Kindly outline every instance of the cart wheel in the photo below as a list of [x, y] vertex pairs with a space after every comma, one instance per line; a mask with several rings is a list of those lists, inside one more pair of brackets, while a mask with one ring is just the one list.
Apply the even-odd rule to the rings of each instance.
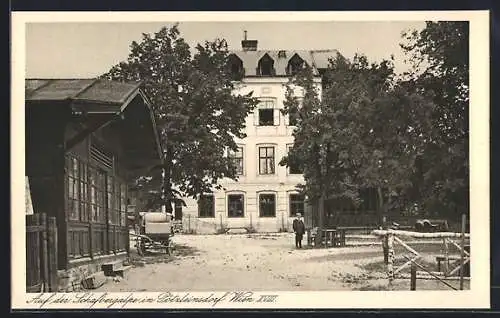
[[140, 238], [138, 238], [136, 243], [137, 251], [140, 256], [143, 256], [145, 252], [145, 244], [144, 239]]
[[167, 248], [166, 249], [167, 254], [170, 256], [172, 254], [173, 244], [171, 239], [168, 239], [166, 243]]

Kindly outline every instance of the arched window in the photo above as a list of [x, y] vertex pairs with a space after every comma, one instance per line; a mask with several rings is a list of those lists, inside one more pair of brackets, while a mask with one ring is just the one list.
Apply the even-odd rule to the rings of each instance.
[[265, 54], [259, 61], [258, 63], [257, 74], [261, 76], [275, 76], [274, 61], [268, 54]]
[[292, 76], [297, 74], [299, 72], [305, 67], [305, 63], [303, 59], [297, 54], [294, 54], [290, 59], [287, 66], [287, 74]]

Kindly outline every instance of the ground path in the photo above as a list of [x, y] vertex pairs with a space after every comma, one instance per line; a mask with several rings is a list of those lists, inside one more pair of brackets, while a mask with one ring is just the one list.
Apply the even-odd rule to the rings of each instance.
[[[360, 265], [383, 260], [380, 246], [369, 246], [321, 249], [295, 249], [293, 235], [289, 233], [275, 233], [277, 234], [203, 235], [175, 235], [174, 240], [176, 247], [172, 258], [161, 255], [149, 256], [145, 258], [145, 262], [140, 262], [126, 274], [126, 278], [118, 282], [110, 281], [95, 291], [123, 292], [128, 291], [209, 291], [244, 290], [260, 291], [285, 290], [293, 291], [320, 290], [342, 290], [365, 289], [369, 286], [378, 285], [375, 289], [383, 289], [387, 282], [383, 273], [367, 273]], [[429, 287], [427, 282], [419, 285], [426, 289], [435, 289], [438, 285], [433, 282]], [[130, 247], [133, 251], [133, 242]]]

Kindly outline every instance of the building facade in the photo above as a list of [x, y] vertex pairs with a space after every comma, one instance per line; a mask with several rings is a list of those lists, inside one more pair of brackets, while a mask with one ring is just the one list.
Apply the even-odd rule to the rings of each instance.
[[[129, 254], [129, 229], [126, 222], [126, 210], [130, 185], [142, 170], [161, 163], [161, 148], [153, 115], [148, 102], [140, 87], [141, 83], [126, 83], [94, 79], [27, 79], [26, 84], [26, 176], [29, 181], [29, 190], [32, 202], [33, 212], [55, 218], [57, 227], [57, 239], [55, 244], [58, 281], [57, 291], [72, 291], [79, 287], [82, 280], [101, 270], [102, 265], [125, 261]], [[28, 246], [28, 253], [33, 253]]]
[[[260, 102], [251, 115], [247, 117], [245, 132], [248, 137], [236, 141], [239, 147], [237, 152], [229, 153], [238, 169], [238, 181], [230, 180], [223, 180], [223, 190], [202, 196], [198, 200], [183, 198], [187, 206], [175, 204], [175, 217], [182, 220], [184, 231], [195, 233], [212, 233], [223, 232], [228, 229], [245, 229], [260, 232], [271, 232], [290, 231], [295, 213], [307, 214], [308, 209], [304, 202], [304, 197], [297, 192], [296, 185], [304, 181], [301, 172], [297, 167], [283, 167], [278, 164], [293, 144], [294, 114], [283, 115], [281, 111], [284, 107], [285, 95], [290, 77], [306, 65], [312, 68], [315, 76], [314, 80], [319, 96], [321, 96], [321, 72], [327, 67], [329, 58], [338, 54], [333, 50], [311, 51], [280, 51], [258, 50], [257, 41], [244, 39], [242, 43], [242, 50], [232, 52], [229, 58], [231, 68], [235, 81], [235, 94], [246, 94], [251, 92]], [[303, 95], [303, 89], [296, 87], [293, 94], [300, 99]]]

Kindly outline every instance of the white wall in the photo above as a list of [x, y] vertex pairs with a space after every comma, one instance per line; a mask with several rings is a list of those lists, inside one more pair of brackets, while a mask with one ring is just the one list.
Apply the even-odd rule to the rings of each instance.
[[[295, 186], [303, 181], [302, 175], [291, 175], [286, 167], [279, 166], [279, 162], [287, 154], [287, 145], [293, 144], [292, 132], [294, 127], [287, 125], [288, 121], [284, 114], [279, 113], [279, 126], [256, 126], [254, 114], [250, 114], [246, 121], [246, 139], [236, 141], [243, 147], [244, 155], [244, 175], [240, 176], [238, 181], [226, 180], [222, 183], [225, 189], [215, 193], [215, 218], [198, 218], [198, 208], [196, 200], [184, 198], [187, 206], [183, 208], [183, 223], [184, 229], [193, 231], [197, 233], [215, 233], [222, 223], [224, 227], [245, 227], [251, 225], [260, 232], [276, 232], [283, 228], [290, 230], [293, 217], [289, 217], [289, 194], [295, 192]], [[253, 91], [253, 97], [269, 97], [276, 98], [276, 107], [282, 109], [285, 97], [287, 78], [247, 78], [235, 89], [235, 94], [246, 94]], [[259, 145], [271, 145], [275, 147], [275, 175], [258, 175], [258, 149]], [[276, 193], [276, 217], [259, 217], [258, 204], [258, 195], [262, 192]], [[228, 218], [227, 197], [229, 193], [237, 193], [244, 194], [245, 202], [245, 216], [241, 218]], [[321, 89], [320, 78], [315, 79], [319, 95], [321, 97]], [[302, 96], [302, 91], [299, 87], [295, 92], [298, 96]]]

